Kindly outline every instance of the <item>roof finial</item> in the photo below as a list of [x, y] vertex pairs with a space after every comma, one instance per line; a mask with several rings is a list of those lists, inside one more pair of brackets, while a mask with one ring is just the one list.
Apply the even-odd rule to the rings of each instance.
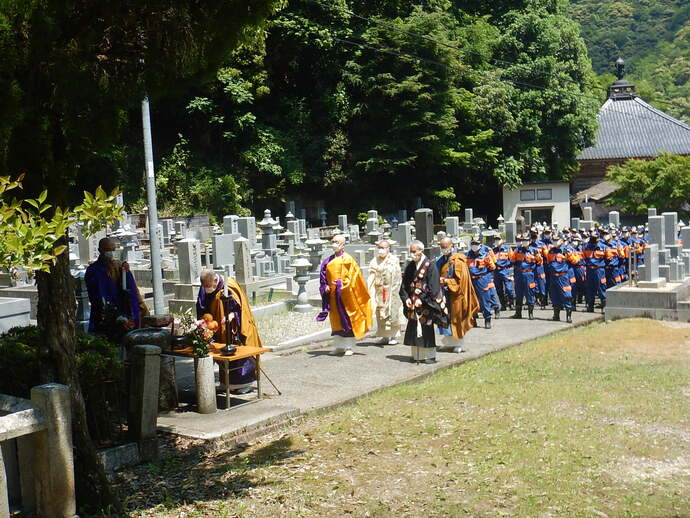
[[620, 57], [616, 60], [615, 64], [616, 70], [616, 76], [617, 76], [619, 80], [623, 78], [625, 73], [625, 61]]

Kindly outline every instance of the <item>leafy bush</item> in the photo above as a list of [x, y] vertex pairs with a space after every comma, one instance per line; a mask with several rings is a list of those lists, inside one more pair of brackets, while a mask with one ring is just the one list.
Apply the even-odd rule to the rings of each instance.
[[[124, 377], [124, 371], [118, 348], [103, 338], [78, 332], [76, 358], [77, 368], [86, 406], [89, 430], [96, 443], [101, 445], [115, 441], [124, 414], [126, 387]], [[0, 336], [0, 357], [4, 358], [0, 365], [0, 393], [8, 394], [29, 399], [31, 387], [41, 384], [39, 373], [38, 348], [41, 341], [40, 332], [36, 326], [14, 328]]]

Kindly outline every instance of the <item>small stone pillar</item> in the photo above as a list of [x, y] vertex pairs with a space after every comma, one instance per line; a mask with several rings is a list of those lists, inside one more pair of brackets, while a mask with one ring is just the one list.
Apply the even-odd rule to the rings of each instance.
[[128, 422], [130, 437], [139, 444], [140, 456], [143, 461], [150, 461], [158, 458], [158, 445], [156, 433], [157, 425], [161, 348], [153, 345], [135, 345], [132, 350]]
[[33, 408], [39, 411], [46, 419], [46, 429], [34, 435], [34, 446], [33, 465], [35, 480], [35, 495], [36, 517], [75, 518], [76, 510], [74, 468], [71, 421], [71, 402], [68, 386], [52, 383], [31, 388], [31, 400]]
[[195, 372], [195, 383], [198, 412], [202, 414], [209, 414], [217, 412], [217, 403], [215, 387], [215, 378], [213, 357], [207, 356], [194, 358]]

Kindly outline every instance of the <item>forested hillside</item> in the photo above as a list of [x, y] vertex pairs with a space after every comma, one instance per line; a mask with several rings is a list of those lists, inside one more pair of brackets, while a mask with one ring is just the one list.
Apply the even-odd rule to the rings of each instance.
[[[571, 11], [574, 18], [580, 22], [583, 36], [586, 41], [595, 72], [602, 74], [613, 72], [613, 62], [621, 55], [627, 62], [628, 77], [636, 83], [642, 96], [656, 104], [660, 109], [690, 121], [690, 2], [686, 0], [571, 0]], [[672, 104], [666, 104], [661, 100], [670, 100]]]

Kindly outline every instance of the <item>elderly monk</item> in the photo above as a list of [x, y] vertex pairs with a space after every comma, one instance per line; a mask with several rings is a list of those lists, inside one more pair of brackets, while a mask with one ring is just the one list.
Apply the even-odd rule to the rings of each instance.
[[317, 317], [317, 321], [323, 321], [329, 316], [333, 338], [334, 353], [349, 356], [353, 355], [352, 348], [358, 339], [363, 337], [372, 325], [372, 315], [368, 290], [360, 269], [354, 258], [345, 252], [345, 235], [339, 234], [332, 237], [331, 245], [334, 253], [324, 260], [320, 267], [320, 291], [322, 299], [322, 311]]
[[377, 336], [381, 337], [378, 343], [382, 345], [394, 345], [398, 343], [396, 339], [399, 333], [403, 319], [402, 304], [398, 296], [401, 282], [401, 271], [398, 258], [390, 252], [390, 244], [387, 240], [383, 240], [378, 243], [377, 256], [370, 262], [368, 276], [368, 287], [377, 323]]
[[467, 264], [467, 259], [465, 255], [454, 251], [452, 239], [446, 237], [439, 242], [441, 255], [436, 262], [439, 272], [441, 285], [450, 315], [450, 326], [446, 328], [440, 327], [438, 329], [441, 336], [441, 347], [451, 348], [453, 352], [463, 352], [459, 341], [474, 325], [474, 316], [480, 309]]
[[[226, 281], [228, 286], [228, 298], [224, 298], [224, 288], [223, 279], [213, 271], [205, 269], [200, 274], [201, 287], [198, 295], [196, 309], [199, 320], [206, 313], [211, 314], [219, 326], [213, 339], [219, 343], [225, 343], [239, 347], [244, 346], [250, 346], [261, 347], [261, 343], [252, 312], [245, 293], [236, 281], [228, 277]], [[255, 373], [256, 363], [253, 357], [230, 362], [230, 373], [229, 388], [235, 393], [245, 393], [250, 391], [252, 383], [256, 380]]]
[[435, 262], [426, 257], [424, 253], [424, 244], [417, 239], [411, 242], [409, 251], [412, 259], [404, 271], [399, 295], [405, 306], [408, 321], [404, 338], [404, 344], [412, 347], [412, 357], [413, 361], [429, 363], [435, 363], [435, 345], [434, 323], [440, 327], [448, 327], [448, 313], [445, 301], [441, 289], [438, 271]]
[[142, 298], [128, 264], [114, 259], [114, 252], [116, 248], [116, 242], [109, 238], [104, 238], [99, 241], [99, 256], [97, 260], [87, 267], [84, 278], [86, 284], [91, 308], [88, 331], [92, 333], [102, 335], [117, 341], [129, 330], [141, 327], [141, 317], [148, 315], [149, 311]]

